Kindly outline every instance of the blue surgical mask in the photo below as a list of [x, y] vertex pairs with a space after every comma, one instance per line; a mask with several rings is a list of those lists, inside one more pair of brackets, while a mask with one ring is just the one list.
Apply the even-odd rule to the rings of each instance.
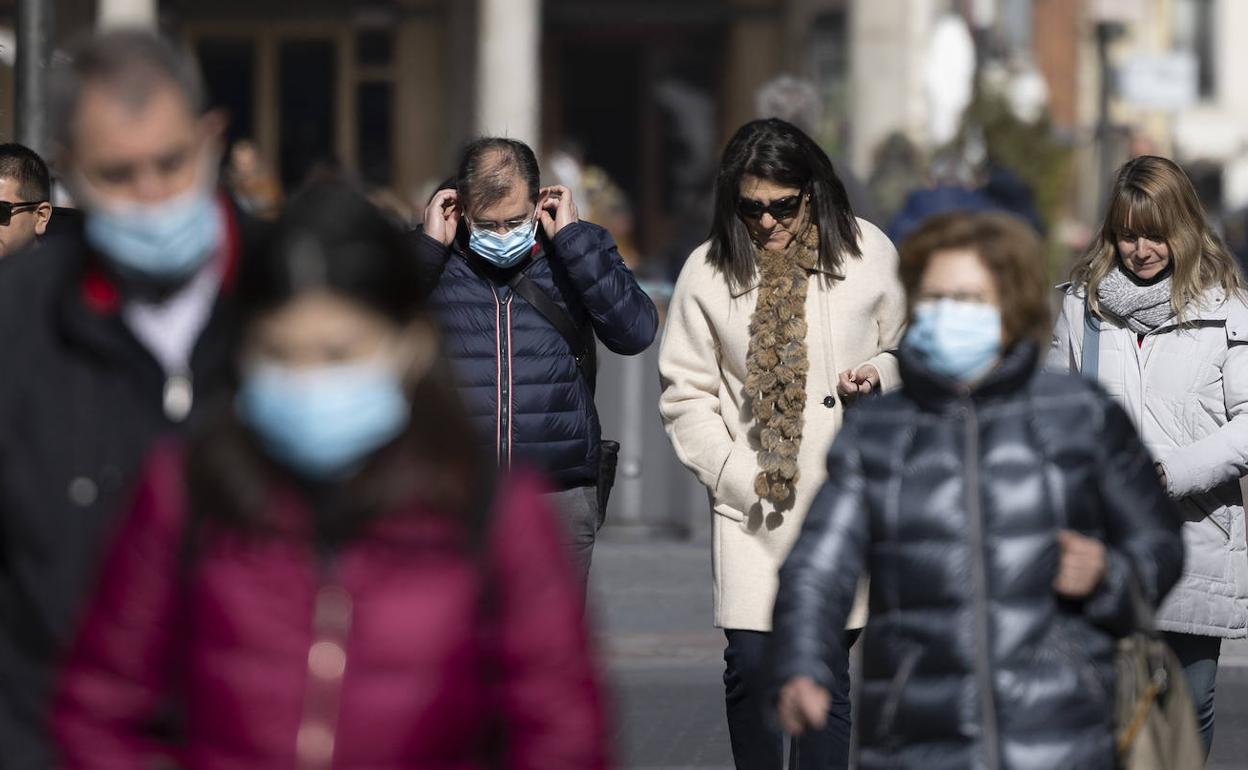
[[472, 252], [480, 256], [499, 268], [509, 268], [521, 262], [531, 251], [536, 241], [536, 222], [526, 223], [503, 234], [498, 234], [491, 231], [475, 227], [470, 228], [469, 248]]
[[188, 278], [197, 271], [218, 248], [223, 239], [222, 222], [211, 187], [198, 187], [192, 191], [169, 200], [151, 204], [91, 205], [86, 216], [85, 233], [88, 242], [116, 266], [144, 277], [162, 281], [174, 281]]
[[945, 299], [919, 302], [915, 308], [913, 320], [905, 338], [905, 344], [922, 358], [926, 366], [934, 372], [962, 383], [972, 382], [987, 373], [1001, 355], [1001, 318], [999, 308], [989, 304]]
[[314, 479], [340, 478], [359, 468], [370, 455], [402, 434], [410, 420], [410, 405], [398, 373], [384, 358], [362, 362], [297, 369], [275, 364], [262, 364], [245, 373], [235, 410], [256, 435], [265, 451], [274, 459], [303, 476]]

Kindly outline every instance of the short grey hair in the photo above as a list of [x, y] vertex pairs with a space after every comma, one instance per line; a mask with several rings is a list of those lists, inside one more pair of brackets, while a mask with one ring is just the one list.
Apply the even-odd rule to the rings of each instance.
[[823, 101], [814, 84], [807, 80], [790, 75], [782, 75], [769, 81], [759, 88], [755, 95], [756, 117], [760, 119], [779, 118], [795, 125], [810, 136], [817, 136], [823, 112]]
[[156, 92], [171, 85], [184, 97], [189, 108], [197, 115], [204, 109], [206, 100], [201, 74], [194, 58], [167, 40], [147, 30], [122, 28], [92, 35], [83, 39], [70, 50], [69, 55], [55, 62], [51, 72], [49, 114], [55, 141], [66, 149], [72, 148], [77, 112], [83, 92], [88, 85], [101, 85], [136, 111], [144, 107]]

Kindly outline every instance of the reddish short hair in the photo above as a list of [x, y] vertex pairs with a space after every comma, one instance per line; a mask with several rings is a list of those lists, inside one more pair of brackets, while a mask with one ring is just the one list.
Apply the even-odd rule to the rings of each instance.
[[912, 309], [922, 277], [934, 252], [966, 248], [974, 252], [993, 276], [1000, 302], [1006, 348], [1024, 339], [1033, 339], [1043, 348], [1048, 346], [1052, 333], [1044, 252], [1038, 238], [1031, 227], [1015, 216], [994, 212], [958, 212], [934, 216], [903, 241], [900, 247], [900, 277]]

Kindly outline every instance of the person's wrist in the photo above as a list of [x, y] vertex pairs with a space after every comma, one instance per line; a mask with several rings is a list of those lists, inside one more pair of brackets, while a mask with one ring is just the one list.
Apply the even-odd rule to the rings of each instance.
[[877, 367], [873, 364], [865, 364], [860, 370], [863, 375], [863, 379], [870, 381], [873, 388], [873, 393], [878, 393], [882, 383], [882, 377]]

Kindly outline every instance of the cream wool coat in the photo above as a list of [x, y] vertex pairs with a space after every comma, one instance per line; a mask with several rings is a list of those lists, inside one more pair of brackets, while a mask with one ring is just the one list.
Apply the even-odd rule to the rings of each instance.
[[[806, 302], [808, 362], [807, 393], [796, 495], [780, 510], [754, 493], [759, 443], [744, 390], [750, 321], [757, 299], [757, 279], [742, 291], [730, 291], [726, 278], [707, 262], [708, 243], [691, 253], [677, 281], [660, 350], [659, 367], [662, 389], [660, 412], [677, 456], [707, 487], [712, 508], [714, 613], [716, 627], [770, 632], [779, 568], [797, 537], [806, 512], [826, 476], [825, 458], [845, 412], [835, 387], [839, 373], [869, 363], [877, 368], [886, 391], [900, 383], [894, 350], [903, 334], [906, 313], [904, 293], [897, 276], [898, 253], [881, 230], [860, 218], [862, 258], [847, 258], [842, 277], [812, 270]], [[862, 595], [849, 627], [861, 627], [866, 619]]]

